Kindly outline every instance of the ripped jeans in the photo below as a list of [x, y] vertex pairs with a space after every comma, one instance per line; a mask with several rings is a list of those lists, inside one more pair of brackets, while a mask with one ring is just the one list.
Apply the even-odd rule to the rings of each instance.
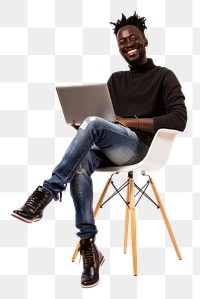
[[76, 215], [75, 220], [76, 226], [79, 231], [77, 234], [80, 238], [89, 238], [95, 235], [97, 231], [93, 215], [93, 188], [91, 176], [95, 169], [101, 167], [115, 165], [127, 165], [136, 163], [142, 160], [148, 151], [148, 146], [141, 141], [133, 131], [119, 124], [109, 122], [99, 117], [87, 117], [83, 122], [77, 131], [77, 134], [66, 151], [60, 163], [55, 168], [50, 179], [44, 181], [43, 186], [44, 189], [50, 191], [53, 195], [55, 200], [59, 200], [59, 194], [66, 189], [66, 185], [70, 182], [70, 192], [74, 203]]

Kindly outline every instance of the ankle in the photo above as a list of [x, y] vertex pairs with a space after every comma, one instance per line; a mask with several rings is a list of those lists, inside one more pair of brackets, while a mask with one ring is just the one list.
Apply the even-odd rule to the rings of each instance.
[[92, 236], [92, 237], [81, 239], [80, 242], [82, 244], [89, 244], [93, 242], [94, 243], [96, 239], [96, 236]]

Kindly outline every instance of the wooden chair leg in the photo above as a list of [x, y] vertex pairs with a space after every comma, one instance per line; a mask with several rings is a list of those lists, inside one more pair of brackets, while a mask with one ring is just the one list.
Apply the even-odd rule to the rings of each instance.
[[155, 185], [152, 180], [150, 176], [149, 178], [149, 181], [151, 185], [153, 191], [158, 204], [160, 208], [161, 213], [166, 226], [168, 232], [172, 242], [177, 255], [180, 261], [182, 258], [178, 247], [172, 230], [168, 219], [164, 208], [158, 192]]
[[[107, 182], [100, 197], [94, 210], [94, 217], [95, 219], [97, 215], [102, 204], [109, 187], [111, 183], [112, 179], [112, 177], [110, 177], [107, 181]], [[72, 258], [72, 262], [74, 262], [78, 254], [78, 251], [80, 247], [80, 241], [79, 241], [74, 251]]]
[[[126, 254], [127, 250], [128, 234], [129, 218], [129, 207], [130, 206], [126, 205], [125, 210], [125, 219], [124, 236], [124, 250], [123, 248], [124, 254]], [[126, 202], [127, 204], [130, 203], [130, 178], [128, 178], [128, 182], [126, 194]]]
[[134, 186], [134, 183], [133, 178], [130, 178], [130, 205], [131, 223], [131, 229], [132, 243], [132, 247], [133, 265], [133, 271], [135, 276], [139, 275], [138, 274], [137, 263], [137, 246], [136, 229], [136, 221], [135, 204]]
[[77, 244], [72, 257], [72, 262], [74, 262], [75, 261], [78, 254], [78, 251], [80, 247], [80, 240]]

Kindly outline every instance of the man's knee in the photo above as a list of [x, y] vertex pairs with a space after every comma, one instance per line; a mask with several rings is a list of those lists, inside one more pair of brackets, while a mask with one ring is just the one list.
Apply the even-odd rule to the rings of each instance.
[[80, 127], [81, 129], [85, 130], [89, 128], [98, 127], [103, 123], [103, 119], [99, 117], [95, 116], [90, 116], [86, 118], [85, 118], [82, 123]]

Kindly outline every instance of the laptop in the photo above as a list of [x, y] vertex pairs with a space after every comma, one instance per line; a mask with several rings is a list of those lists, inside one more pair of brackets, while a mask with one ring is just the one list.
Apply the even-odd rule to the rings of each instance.
[[106, 83], [100, 83], [96, 84], [89, 84], [70, 86], [60, 86], [56, 87], [56, 89], [64, 115], [66, 123], [70, 124], [74, 122], [76, 124], [81, 124], [84, 119], [89, 116], [98, 116], [112, 122], [114, 122], [116, 119], [115, 113], [113, 107], [108, 88]]

